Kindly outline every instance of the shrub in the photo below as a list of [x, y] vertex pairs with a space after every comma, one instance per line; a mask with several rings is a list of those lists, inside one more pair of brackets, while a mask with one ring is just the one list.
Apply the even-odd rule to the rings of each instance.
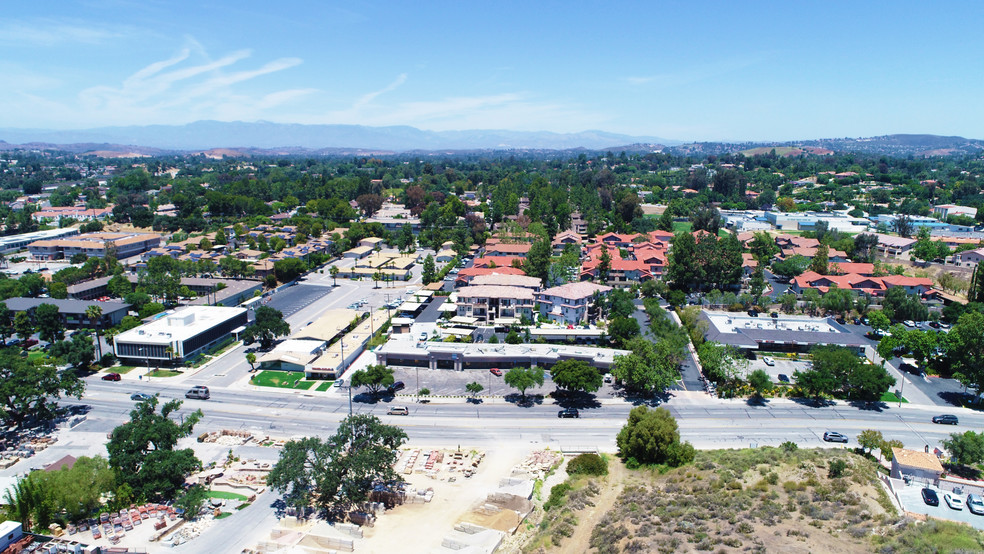
[[549, 511], [552, 507], [559, 507], [564, 500], [565, 496], [572, 488], [570, 484], [566, 482], [553, 486], [549, 497], [543, 507], [545, 511]]
[[568, 474], [575, 475], [587, 475], [598, 476], [607, 475], [608, 471], [606, 460], [597, 454], [591, 453], [586, 453], [577, 456], [568, 463], [567, 470]]
[[847, 467], [847, 463], [843, 460], [837, 459], [830, 462], [828, 472], [828, 478], [837, 478], [842, 476]]
[[794, 452], [798, 449], [798, 445], [791, 441], [784, 441], [780, 446], [781, 449], [788, 453]]

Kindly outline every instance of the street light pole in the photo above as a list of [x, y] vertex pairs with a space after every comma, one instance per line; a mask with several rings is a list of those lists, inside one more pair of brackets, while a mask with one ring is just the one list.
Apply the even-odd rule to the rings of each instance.
[[419, 374], [419, 367], [415, 367], [417, 392], [416, 395], [417, 397], [416, 400], [418, 404], [420, 401], [419, 397], [420, 395]]
[[349, 417], [353, 415], [352, 398], [352, 389], [351, 382], [347, 387], [348, 389], [349, 413]]
[[904, 373], [900, 369], [901, 384], [899, 392], [899, 407], [901, 407], [903, 398], [904, 385], [905, 381], [905, 377]]

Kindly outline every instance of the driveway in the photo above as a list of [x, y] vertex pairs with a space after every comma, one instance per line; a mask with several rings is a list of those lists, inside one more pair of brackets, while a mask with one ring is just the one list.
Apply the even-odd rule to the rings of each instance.
[[[896, 490], [897, 497], [906, 511], [922, 514], [937, 518], [966, 523], [980, 530], [984, 530], [984, 516], [972, 514], [965, 508], [959, 511], [950, 509], [944, 499], [944, 491], [931, 486], [937, 492], [939, 499], [939, 506], [930, 506], [925, 504], [920, 496], [923, 485], [915, 483], [899, 486]], [[960, 496], [966, 503], [966, 494], [961, 494]], [[892, 484], [900, 482], [894, 479]]]

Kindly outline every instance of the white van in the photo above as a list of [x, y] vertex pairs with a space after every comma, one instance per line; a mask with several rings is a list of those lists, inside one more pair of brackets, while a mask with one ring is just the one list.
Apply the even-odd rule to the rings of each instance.
[[390, 415], [405, 415], [403, 416], [409, 415], [409, 411], [407, 407], [403, 406], [390, 406], [387, 414]]

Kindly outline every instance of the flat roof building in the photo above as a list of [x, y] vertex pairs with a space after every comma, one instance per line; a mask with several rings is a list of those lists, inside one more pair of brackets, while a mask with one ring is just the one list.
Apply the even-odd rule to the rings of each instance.
[[[66, 328], [97, 328], [104, 329], [118, 325], [126, 314], [130, 305], [126, 303], [117, 301], [97, 302], [68, 299], [13, 297], [2, 301], [13, 312], [29, 311], [35, 309], [42, 304], [49, 304], [58, 307], [59, 315]], [[90, 320], [86, 312], [89, 308], [94, 306], [102, 309], [102, 315], [97, 322]]]
[[615, 357], [632, 353], [626, 350], [565, 345], [527, 344], [514, 345], [504, 344], [484, 344], [417, 342], [391, 340], [375, 351], [378, 363], [390, 366], [417, 368], [444, 369], [460, 371], [476, 369], [483, 370], [494, 368], [530, 367], [535, 366], [548, 369], [559, 361], [571, 359], [581, 360], [602, 371], [607, 371], [612, 367]]
[[832, 345], [848, 347], [860, 352], [864, 347], [864, 343], [860, 337], [844, 328], [831, 318], [821, 318], [781, 315], [775, 318], [762, 316], [753, 317], [743, 313], [712, 311], [701, 311], [699, 318], [707, 322], [709, 326], [704, 338], [720, 343], [731, 345], [746, 351], [759, 351], [804, 352], [817, 345]]
[[63, 228], [59, 229], [53, 229], [15, 235], [0, 237], [0, 252], [6, 253], [15, 251], [26, 247], [31, 243], [42, 240], [50, 240], [78, 235], [79, 233], [78, 228]]
[[233, 334], [241, 332], [247, 324], [247, 310], [243, 308], [204, 306], [189, 306], [164, 315], [153, 321], [116, 336], [114, 350], [118, 358], [139, 361], [178, 362], [191, 359]]
[[117, 259], [123, 259], [137, 255], [159, 246], [161, 242], [161, 236], [153, 233], [124, 233], [98, 232], [82, 234], [68, 238], [35, 241], [27, 246], [32, 258], [40, 260], [49, 260], [70, 258], [77, 254], [84, 254], [89, 257], [105, 257], [108, 252], [113, 252]]

